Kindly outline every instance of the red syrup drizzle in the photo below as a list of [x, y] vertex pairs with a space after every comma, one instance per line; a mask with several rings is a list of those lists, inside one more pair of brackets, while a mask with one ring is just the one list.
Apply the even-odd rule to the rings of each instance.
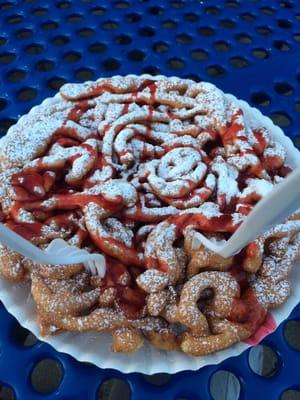
[[[233, 321], [241, 324], [250, 331], [255, 333], [244, 342], [252, 345], [258, 343], [268, 334], [276, 328], [276, 323], [271, 314], [266, 312], [257, 299], [254, 292], [249, 286], [246, 273], [241, 269], [242, 262], [245, 252], [239, 263], [235, 262], [230, 271], [240, 285], [242, 296], [232, 316]], [[214, 231], [224, 232], [228, 234], [233, 232], [239, 226], [233, 222], [230, 210], [222, 210], [227, 213], [221, 216], [208, 218], [198, 214], [188, 214], [172, 217], [167, 220], [176, 225], [176, 234], [178, 238], [184, 229], [189, 225], [207, 232]], [[134, 283], [129, 286], [122, 286], [116, 282], [116, 276], [122, 269], [112, 265], [119, 262], [105, 255], [108, 264], [107, 273], [105, 277], [107, 287], [113, 286], [117, 287], [120, 305], [128, 316], [136, 317], [136, 313], [140, 312], [145, 303], [145, 295]], [[62, 126], [56, 133], [55, 140], [64, 147], [80, 144], [77, 139], [76, 129], [64, 127], [68, 119], [78, 123], [83, 113], [94, 106], [88, 100], [107, 91], [114, 93], [122, 93], [109, 84], [99, 84], [95, 86], [83, 97], [87, 100], [81, 100], [71, 109]], [[50, 187], [53, 183], [47, 176], [38, 174], [38, 170], [24, 176], [15, 174], [13, 186], [20, 190], [20, 196], [27, 194], [22, 200], [26, 210], [26, 204], [32, 204], [27, 208], [35, 210], [35, 205], [42, 201], [27, 201], [39, 199], [38, 195], [32, 192], [32, 187], [37, 186], [44, 188], [47, 193], [49, 189], [45, 187], [45, 177], [49, 182]], [[121, 211], [121, 205], [108, 202], [103, 198], [89, 195], [81, 196], [74, 194], [58, 194], [63, 188], [64, 182], [57, 183], [55, 198], [59, 198], [59, 205], [60, 211], [81, 208], [89, 201], [94, 201], [99, 205], [114, 211]], [[210, 162], [209, 157], [213, 157], [216, 143], [222, 145], [231, 144], [236, 140], [247, 141], [246, 137], [239, 133], [243, 130], [243, 126], [236, 121], [242, 113], [241, 109], [234, 116], [231, 122], [225, 129], [223, 134], [219, 136], [216, 132], [211, 132], [213, 142], [209, 142], [204, 148], [209, 155], [205, 161]], [[41, 235], [44, 224], [39, 222], [33, 223], [17, 223], [10, 219], [6, 219], [7, 225], [26, 239], [31, 239]], [[154, 110], [153, 106], [157, 103], [156, 94], [157, 87], [155, 82], [147, 79], [136, 91], [131, 93], [131, 101], [139, 101], [139, 91], [149, 87], [150, 97], [146, 102], [149, 106], [146, 121], [152, 122]], [[269, 168], [272, 173], [284, 176], [290, 172], [288, 167], [277, 167], [276, 160], [270, 157], [266, 161], [261, 156], [263, 165]], [[260, 131], [253, 131], [258, 143], [250, 153], [258, 155], [262, 154], [267, 144], [263, 135]], [[259, 163], [246, 172], [240, 174], [239, 186], [244, 186], [244, 180], [253, 174], [259, 176], [263, 166]], [[138, 258], [137, 251], [123, 247], [125, 252], [130, 250], [128, 254], [131, 264], [135, 264], [135, 270], [140, 271], [143, 266]], [[162, 265], [155, 259], [149, 258], [146, 262], [146, 268], [158, 268], [167, 272], [169, 267], [166, 263]], [[70, 225], [69, 214], [65, 213], [53, 217], [59, 225]], [[130, 102], [123, 105], [122, 115], [128, 114]], [[98, 158], [93, 169], [97, 165], [106, 166], [105, 159]], [[111, 125], [107, 125], [99, 136], [103, 137]], [[167, 112], [170, 119], [178, 118], [173, 112]], [[90, 242], [94, 241], [99, 249], [104, 245], [99, 245], [96, 240], [90, 237]], [[88, 144], [81, 145], [88, 150], [93, 151]], [[86, 234], [83, 230], [80, 234], [84, 240]], [[137, 204], [138, 213], [141, 212], [141, 205]], [[23, 182], [17, 178], [25, 178]], [[88, 137], [98, 137], [93, 134]], [[17, 205], [21, 207], [21, 200]], [[118, 245], [117, 241], [110, 239]], [[144, 222], [148, 220], [140, 218]], [[150, 124], [148, 126], [150, 132]]]
[[252, 336], [245, 340], [243, 341], [246, 343], [250, 345], [256, 345], [262, 341], [266, 336], [273, 332], [277, 328], [277, 324], [274, 318], [271, 313], [268, 312], [266, 316], [265, 320], [262, 325], [259, 326]]
[[241, 293], [241, 298], [234, 300], [234, 302], [229, 320], [242, 326], [247, 330], [254, 333], [247, 339], [243, 341], [246, 343], [252, 345], [258, 344], [263, 338], [275, 330], [277, 326], [276, 322], [271, 314], [265, 310], [265, 309], [259, 302], [253, 289], [249, 285], [247, 274], [242, 267], [242, 263], [245, 256], [250, 254], [255, 249], [250, 247], [249, 251], [247, 252], [248, 248], [241, 251], [235, 258], [233, 266], [228, 270], [237, 281], [240, 287]]

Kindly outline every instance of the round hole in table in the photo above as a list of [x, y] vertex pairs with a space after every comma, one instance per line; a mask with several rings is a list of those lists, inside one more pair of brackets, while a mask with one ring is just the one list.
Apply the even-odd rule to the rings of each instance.
[[267, 6], [264, 6], [260, 8], [260, 12], [266, 15], [271, 16], [275, 14], [275, 10], [274, 9]]
[[115, 42], [120, 45], [126, 45], [131, 43], [132, 41], [131, 37], [127, 35], [120, 35], [116, 37], [115, 38]]
[[300, 33], [295, 33], [293, 36], [294, 39], [298, 42], [300, 42]]
[[194, 74], [188, 74], [184, 76], [184, 78], [194, 80], [196, 82], [200, 82], [201, 80], [201, 79], [198, 75]]
[[[90, 52], [95, 53], [101, 53], [107, 50], [107, 46], [105, 44], [98, 42], [91, 44], [88, 49], [89, 49]], [[78, 54], [81, 59], [81, 55], [78, 53], [73, 52], [71, 53]], [[67, 54], [69, 54], [68, 52]]]
[[63, 369], [59, 361], [51, 358], [45, 358], [40, 361], [36, 364], [34, 366], [31, 372], [30, 378], [31, 384], [35, 391], [42, 394], [47, 394], [51, 393], [58, 388], [62, 380], [63, 376]]
[[21, 29], [15, 32], [15, 34], [16, 38], [19, 39], [26, 39], [32, 36], [33, 35], [33, 31], [30, 29]]
[[126, 18], [129, 23], [134, 23], [138, 22], [142, 19], [141, 15], [140, 15], [136, 13], [129, 13], [131, 14], [127, 14]]
[[46, 8], [36, 8], [32, 10], [32, 15], [37, 16], [43, 16], [47, 14], [48, 13], [48, 9]]
[[142, 69], [142, 73], [147, 73], [151, 75], [157, 75], [161, 74], [160, 68], [159, 70], [157, 67], [151, 66], [147, 66]]
[[66, 80], [63, 78], [57, 77], [53, 77], [47, 81], [47, 85], [49, 89], [51, 89], [55, 91], [58, 91], [61, 86], [66, 83]]
[[25, 87], [21, 89], [20, 89], [17, 94], [17, 99], [20, 101], [30, 101], [34, 99], [37, 95], [38, 93], [36, 89], [31, 87]]
[[16, 398], [16, 397], [13, 390], [8, 386], [0, 382], [0, 399], [3, 400], [15, 400]]
[[152, 48], [155, 52], [160, 53], [164, 53], [168, 51], [169, 49], [169, 45], [167, 43], [161, 42], [157, 42], [156, 44], [155, 42]]
[[5, 135], [10, 126], [14, 125], [16, 122], [16, 120], [9, 118], [3, 118], [1, 119], [0, 120], [0, 135]]
[[267, 36], [272, 34], [273, 32], [269, 27], [265, 26], [260, 26], [256, 27], [256, 32], [261, 35], [263, 36]]
[[[300, 321], [294, 320], [290, 320], [285, 324], [284, 329], [284, 335], [285, 339], [289, 346], [297, 350], [300, 350]], [[300, 136], [297, 136], [295, 142], [296, 140], [296, 144], [300, 145]]]
[[254, 14], [248, 13], [247, 12], [245, 13], [240, 14], [240, 19], [241, 19], [246, 22], [251, 22], [255, 21], [256, 17]]
[[73, 51], [72, 51], [64, 54], [63, 57], [64, 61], [68, 62], [69, 63], [74, 63], [80, 60], [81, 58], [81, 54], [77, 52]]
[[66, 1], [62, 1], [56, 4], [57, 9], [58, 8], [61, 9], [66, 9], [71, 7], [73, 5], [69, 2]]
[[57, 36], [51, 39], [51, 43], [56, 46], [62, 46], [68, 43], [71, 40], [66, 36], [60, 35], [58, 36]]
[[183, 33], [176, 36], [176, 42], [179, 44], [188, 44], [192, 43], [193, 40], [191, 36]]
[[144, 27], [140, 28], [138, 32], [140, 36], [149, 37], [151, 37], [155, 35], [155, 30], [153, 28], [149, 27]]
[[277, 23], [278, 27], [285, 29], [288, 29], [292, 27], [292, 23], [289, 21], [285, 19], [279, 19], [281, 20], [277, 20]]
[[238, 68], [244, 68], [248, 66], [249, 64], [247, 60], [243, 57], [234, 57], [230, 58], [230, 63], [233, 67]]
[[191, 52], [191, 56], [193, 60], [199, 60], [197, 61], [206, 60], [208, 57], [208, 53], [205, 51], [201, 49], [196, 49]]
[[271, 119], [273, 120], [274, 124], [278, 125], [283, 128], [285, 128], [291, 125], [291, 119], [286, 113], [282, 112], [275, 112], [271, 114]]
[[54, 21], [48, 21], [44, 22], [41, 26], [42, 29], [46, 31], [55, 30], [57, 27], [58, 29], [58, 24]]
[[105, 8], [101, 7], [95, 7], [90, 10], [90, 11], [92, 15], [96, 16], [100, 16], [104, 15], [106, 11]]
[[167, 61], [168, 68], [175, 70], [179, 70], [184, 68], [185, 64], [183, 60], [179, 58], [172, 58]]
[[300, 400], [300, 390], [291, 389], [289, 389], [285, 391], [281, 394], [280, 400]]
[[215, 30], [214, 29], [210, 27], [205, 26], [203, 27], [199, 27], [198, 29], [198, 33], [204, 36], [211, 36], [215, 34]]
[[23, 80], [26, 76], [27, 75], [26, 71], [18, 69], [12, 69], [14, 70], [10, 70], [6, 75], [6, 79], [11, 82], [17, 82]]
[[293, 4], [288, 1], [282, 1], [279, 3], [280, 7], [284, 8], [289, 9], [293, 8]]
[[135, 62], [143, 61], [145, 59], [146, 55], [143, 51], [139, 50], [133, 50], [128, 53], [128, 59]]
[[234, 21], [227, 19], [223, 20], [222, 19], [219, 23], [222, 28], [229, 29], [233, 29], [235, 26], [236, 25]]
[[279, 82], [274, 85], [274, 88], [277, 93], [281, 95], [288, 96], [292, 95], [294, 91], [292, 87], [289, 83], [285, 82]]
[[118, 28], [119, 24], [115, 21], [106, 21], [102, 24], [102, 28], [106, 30], [114, 30]]
[[90, 28], [83, 28], [81, 29], [77, 32], [78, 36], [82, 37], [83, 38], [88, 38], [94, 35], [95, 34], [95, 30], [94, 30]]
[[7, 101], [3, 99], [0, 98], [0, 111], [1, 111], [5, 109], [7, 105]]
[[252, 50], [252, 54], [255, 58], [260, 59], [267, 59], [269, 56], [269, 54], [265, 49], [261, 48], [257, 48]]
[[289, 51], [291, 49], [291, 45], [287, 42], [283, 40], [278, 40], [274, 41], [274, 46], [277, 50], [284, 51]]
[[240, 33], [240, 34], [235, 35], [235, 38], [239, 43], [244, 44], [248, 44], [252, 43], [252, 39], [249, 35], [244, 33]]
[[35, 64], [35, 69], [40, 72], [47, 72], [53, 69], [55, 65], [55, 63], [53, 61], [49, 60], [41, 60]]
[[220, 77], [224, 75], [225, 73], [225, 72], [224, 68], [218, 65], [207, 66], [207, 74], [212, 77]]
[[278, 371], [279, 367], [279, 360], [277, 355], [271, 347], [263, 345], [258, 345], [251, 348], [248, 355], [248, 359], [249, 365], [252, 371], [258, 375], [265, 377], [271, 377]]
[[76, 23], [80, 22], [83, 18], [81, 15], [77, 14], [71, 14], [66, 17], [66, 20], [70, 23]]
[[153, 385], [157, 386], [161, 386], [165, 385], [169, 383], [172, 377], [172, 375], [165, 373], [159, 373], [157, 374], [149, 375], [145, 375], [144, 378], [145, 381]]
[[237, 377], [232, 373], [228, 371], [224, 370], [218, 370], [211, 376], [209, 386], [210, 393], [213, 400], [226, 400], [230, 398], [230, 400], [238, 400], [240, 393], [240, 383]]
[[120, 67], [120, 62], [118, 60], [111, 58], [107, 59], [102, 62], [102, 67], [107, 71], [115, 71], [119, 69]]
[[160, 7], [156, 6], [152, 6], [154, 7], [150, 7], [148, 10], [148, 11], [150, 14], [158, 16], [163, 14], [164, 13], [164, 9]]
[[179, 9], [184, 7], [185, 5], [186, 4], [182, 1], [171, 1], [171, 6], [174, 8]]
[[114, 8], [120, 9], [124, 9], [129, 7], [129, 3], [125, 1], [119, 1], [115, 2], [113, 6], [114, 6]]
[[14, 7], [14, 3], [9, 2], [5, 2], [1, 4], [0, 5], [0, 10], [8, 10]]
[[11, 15], [6, 18], [6, 21], [10, 24], [16, 24], [21, 23], [24, 19], [22, 15]]
[[1, 53], [0, 56], [0, 64], [8, 64], [14, 61], [15, 61], [16, 57], [17, 56], [13, 53], [6, 52], [8, 53]]
[[83, 81], [92, 80], [94, 77], [94, 71], [91, 70], [87, 68], [81, 68], [75, 72], [75, 78], [78, 80]]
[[214, 43], [214, 46], [216, 50], [222, 52], [226, 52], [230, 50], [230, 44], [228, 42], [224, 41], [219, 41]]
[[98, 389], [96, 399], [99, 400], [121, 400], [119, 399], [125, 400], [129, 400], [131, 396], [131, 392], [129, 386], [126, 381], [116, 378], [112, 378], [104, 381]]
[[256, 92], [251, 95], [251, 100], [255, 105], [262, 106], [267, 106], [271, 103], [271, 99], [269, 95], [264, 92]]
[[211, 15], [219, 15], [220, 13], [220, 9], [214, 6], [208, 6], [210, 7], [206, 7], [204, 11], [205, 11], [206, 14]]
[[190, 22], [197, 22], [199, 20], [199, 16], [197, 14], [191, 13], [186, 13], [188, 14], [184, 14], [184, 20]]
[[166, 21], [162, 21], [162, 27], [168, 29], [173, 29], [177, 27], [177, 23], [175, 21], [169, 20], [164, 20]]
[[4, 37], [0, 37], [0, 46], [5, 45], [7, 43], [7, 39]]
[[225, 6], [229, 8], [239, 8], [240, 6], [240, 4], [236, 1], [230, 0], [225, 2]]
[[32, 45], [28, 45], [25, 49], [25, 52], [31, 55], [36, 55], [41, 53], [44, 49], [44, 47], [42, 45], [38, 44], [30, 44]]
[[30, 347], [38, 343], [38, 339], [28, 330], [22, 327], [18, 324], [15, 324], [12, 329], [11, 336], [12, 340], [18, 345], [24, 347]]

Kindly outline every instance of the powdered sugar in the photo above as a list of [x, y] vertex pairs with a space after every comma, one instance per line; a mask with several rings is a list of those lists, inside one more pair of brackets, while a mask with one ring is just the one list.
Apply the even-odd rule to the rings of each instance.
[[[159, 315], [169, 284], [175, 285], [180, 295], [182, 287], [177, 283], [186, 281], [186, 260], [181, 238], [186, 234], [184, 227], [190, 224], [197, 230], [197, 223], [204, 222], [209, 229], [214, 229], [214, 224], [230, 224], [229, 234], [246, 216], [236, 211], [239, 205], [250, 205], [266, 195], [285, 172], [272, 167], [273, 159], [281, 166], [285, 158], [284, 148], [271, 141], [265, 128], [254, 124], [213, 85], [205, 83], [196, 84], [181, 79], [167, 79], [157, 82], [142, 79], [117, 77], [78, 85], [65, 85], [61, 90], [62, 96], [70, 101], [65, 101], [60, 97], [53, 110], [38, 109], [36, 116], [24, 120], [24, 138], [20, 128], [13, 129], [4, 142], [5, 154], [0, 153], [2, 166], [20, 165], [20, 178], [10, 176], [8, 180], [10, 202], [6, 202], [7, 189], [0, 187], [0, 199], [5, 211], [15, 222], [30, 223], [38, 221], [42, 226], [42, 236], [49, 240], [55, 235], [64, 237], [77, 245], [89, 246], [94, 251], [93, 243], [121, 264], [150, 268], [139, 278], [149, 292], [162, 290], [155, 313]], [[285, 268], [278, 262], [263, 263], [258, 278], [252, 281], [259, 300], [268, 307], [275, 306], [289, 295], [289, 287], [284, 276], [299, 253], [298, 239], [294, 237], [300, 228], [298, 222], [284, 224], [270, 233], [278, 239], [278, 244], [272, 241], [269, 251], [275, 254], [278, 250], [285, 255]], [[97, 317], [91, 310], [91, 316], [63, 318], [63, 325], [68, 328], [76, 326], [81, 331], [96, 325]], [[224, 307], [230, 308], [225, 285], [221, 281], [218, 296]], [[120, 316], [115, 314], [108, 318], [101, 316], [103, 327], [111, 328]], [[140, 322], [139, 328], [150, 329], [160, 324], [151, 320]], [[225, 315], [208, 307], [204, 310], [211, 318]], [[73, 216], [59, 224], [66, 210]], [[11, 207], [25, 203], [17, 212]], [[234, 290], [238, 284], [228, 285], [227, 290]], [[40, 183], [29, 186], [30, 179], [36, 180]], [[78, 296], [75, 304], [83, 303], [82, 297]], [[160, 332], [168, 329], [159, 325]], [[30, 138], [29, 131], [33, 133], [32, 144]], [[189, 314], [187, 307], [182, 314]], [[16, 157], [19, 145], [20, 157]], [[65, 189], [63, 181], [69, 185]], [[266, 269], [273, 274], [265, 274]], [[203, 280], [204, 286], [210, 283]]]

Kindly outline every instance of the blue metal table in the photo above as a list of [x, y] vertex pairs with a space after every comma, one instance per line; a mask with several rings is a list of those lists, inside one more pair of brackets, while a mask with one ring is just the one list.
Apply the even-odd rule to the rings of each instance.
[[[42, 1], [32, 0], [0, 0], [0, 134], [5, 134], [7, 128], [34, 105], [40, 103], [45, 97], [53, 95], [64, 82], [81, 81], [117, 74], [144, 73], [174, 75], [213, 82], [226, 92], [230, 92], [256, 106], [277, 123], [300, 145], [300, 95], [299, 91], [300, 73], [299, 53], [300, 49], [300, 0], [263, 0], [194, 1], [124, 0], [111, 1], [81, 0]], [[140, 374], [123, 375], [113, 370], [103, 370], [78, 362], [71, 357], [54, 351], [49, 345], [34, 341], [0, 305], [0, 399], [59, 399], [70, 400], [106, 398], [104, 382], [117, 378], [128, 384], [128, 398], [148, 400], [160, 397], [165, 400], [180, 399], [200, 400], [213, 399], [229, 399], [264, 399], [267, 392], [269, 399], [298, 399], [300, 391], [300, 346], [295, 336], [299, 335], [300, 319], [300, 305], [295, 309], [290, 318], [263, 342], [276, 359], [270, 371], [257, 374], [250, 368], [248, 351], [217, 366], [207, 367], [195, 372], [184, 372], [171, 376], [160, 377], [159, 385]], [[55, 360], [53, 368], [61, 373], [55, 385], [39, 391], [33, 387], [35, 366], [45, 359]], [[233, 375], [228, 382], [237, 379], [235, 386], [239, 388], [240, 393], [230, 397], [226, 388], [217, 391], [212, 385], [220, 371], [228, 371]], [[125, 388], [121, 398], [127, 397]], [[291, 326], [296, 333], [291, 335]]]

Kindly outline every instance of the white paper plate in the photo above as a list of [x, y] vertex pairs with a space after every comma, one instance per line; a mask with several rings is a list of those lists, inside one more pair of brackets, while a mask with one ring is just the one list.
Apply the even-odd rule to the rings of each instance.
[[[29, 284], [13, 284], [0, 278], [0, 299], [10, 313], [16, 317], [20, 324], [35, 334], [39, 339], [52, 345], [56, 350], [67, 353], [79, 360], [92, 363], [102, 368], [112, 368], [125, 373], [138, 372], [147, 374], [162, 373], [174, 373], [185, 370], [196, 370], [206, 365], [217, 364], [227, 358], [238, 355], [250, 346], [246, 343], [240, 343], [230, 348], [208, 356], [192, 357], [180, 352], [167, 352], [158, 350], [147, 343], [136, 353], [130, 354], [111, 353], [111, 335], [106, 333], [63, 333], [59, 335], [45, 338], [40, 336], [38, 326], [36, 322], [36, 314], [35, 305], [29, 294]], [[275, 126], [270, 119], [262, 115], [260, 111], [251, 107], [245, 102], [237, 99], [231, 95], [226, 95], [231, 100], [237, 103], [243, 110], [247, 118], [260, 120], [276, 140], [280, 141], [287, 151], [287, 160], [291, 166], [300, 166], [300, 153], [294, 146], [292, 142], [279, 127]], [[300, 293], [300, 262], [294, 267], [291, 277], [293, 284], [292, 294], [286, 303], [270, 314], [278, 325], [287, 318], [299, 301], [297, 293]], [[51, 104], [60, 100], [60, 93], [53, 98], [44, 100], [43, 105]], [[157, 79], [165, 78], [161, 76], [142, 75], [146, 78]], [[38, 106], [31, 109], [30, 114], [36, 112]], [[20, 122], [26, 118], [28, 114], [20, 118]]]

